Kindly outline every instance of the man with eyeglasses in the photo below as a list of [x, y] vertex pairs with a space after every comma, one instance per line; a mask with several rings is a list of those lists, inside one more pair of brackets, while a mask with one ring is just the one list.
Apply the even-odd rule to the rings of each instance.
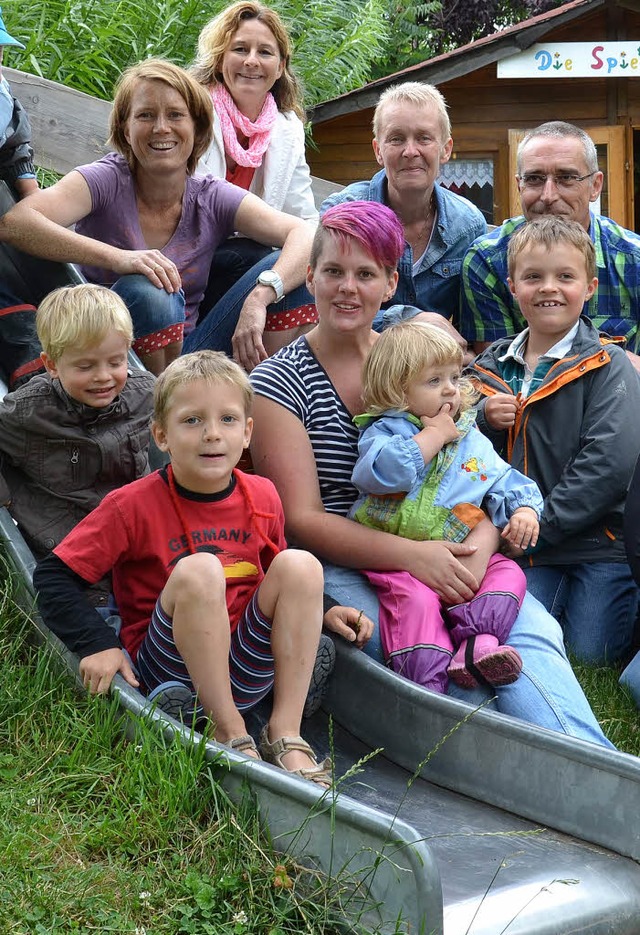
[[461, 332], [477, 354], [498, 338], [518, 334], [526, 325], [507, 283], [507, 249], [511, 235], [528, 221], [550, 214], [577, 221], [587, 230], [595, 244], [599, 285], [593, 297], [585, 304], [584, 312], [600, 330], [610, 335], [626, 338], [628, 353], [636, 369], [640, 370], [640, 252], [640, 237], [608, 218], [591, 213], [590, 204], [598, 199], [603, 185], [603, 174], [598, 168], [596, 148], [590, 137], [581, 129], [566, 122], [552, 121], [529, 131], [519, 145], [517, 155], [518, 182], [523, 215], [506, 220], [502, 225], [473, 243], [463, 260], [461, 304]]

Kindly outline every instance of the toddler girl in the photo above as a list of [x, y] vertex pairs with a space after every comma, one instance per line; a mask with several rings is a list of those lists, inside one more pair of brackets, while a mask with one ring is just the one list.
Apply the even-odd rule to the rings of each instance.
[[[362, 430], [353, 482], [361, 493], [349, 515], [362, 524], [415, 540], [463, 541], [471, 530], [488, 515], [508, 543], [524, 548], [537, 542], [542, 497], [536, 484], [501, 459], [475, 425], [474, 391], [470, 382], [461, 376], [463, 353], [460, 347], [442, 328], [408, 321], [388, 329], [377, 340], [366, 361], [363, 376], [365, 414], [354, 419]], [[478, 567], [478, 557], [463, 559], [481, 584], [473, 600], [445, 609], [436, 593], [406, 572], [364, 572], [379, 596], [381, 641], [388, 666], [427, 688], [444, 693], [448, 677], [463, 687], [510, 684], [518, 677], [522, 664], [516, 649], [505, 645], [527, 586], [521, 569], [507, 557], [495, 553], [486, 567]]]

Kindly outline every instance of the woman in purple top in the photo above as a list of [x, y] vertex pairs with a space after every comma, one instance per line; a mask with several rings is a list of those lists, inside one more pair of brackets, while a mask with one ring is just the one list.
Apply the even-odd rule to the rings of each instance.
[[[183, 336], [194, 329], [213, 252], [234, 230], [262, 243], [283, 248], [271, 275], [247, 294], [241, 312], [246, 346], [236, 347], [236, 355], [243, 363], [253, 355], [266, 356], [262, 340], [268, 304], [303, 283], [313, 231], [302, 220], [272, 209], [256, 196], [217, 178], [194, 176], [195, 167], [211, 141], [212, 111], [209, 94], [184, 70], [163, 60], [147, 60], [127, 70], [119, 80], [110, 121], [110, 142], [117, 152], [73, 171], [50, 188], [31, 195], [0, 220], [0, 239], [38, 257], [79, 264], [89, 280], [113, 287], [128, 303], [135, 326], [135, 348], [146, 367], [157, 374], [181, 352]], [[279, 332], [285, 342], [296, 336], [294, 328], [290, 334]]]

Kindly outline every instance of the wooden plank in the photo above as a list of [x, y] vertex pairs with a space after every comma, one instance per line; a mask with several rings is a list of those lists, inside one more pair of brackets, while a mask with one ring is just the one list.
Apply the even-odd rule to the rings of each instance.
[[9, 68], [3, 68], [3, 73], [11, 85], [13, 93], [21, 102], [29, 114], [33, 133], [33, 144], [37, 164], [42, 167], [65, 173], [76, 166], [93, 161], [107, 152], [108, 121], [111, 104], [45, 79]]

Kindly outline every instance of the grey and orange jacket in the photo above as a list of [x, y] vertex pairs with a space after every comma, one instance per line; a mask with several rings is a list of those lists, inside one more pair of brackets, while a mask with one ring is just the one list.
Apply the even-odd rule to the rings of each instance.
[[582, 317], [569, 354], [553, 364], [540, 386], [520, 403], [514, 426], [507, 431], [496, 431], [487, 424], [484, 412], [487, 398], [497, 393], [512, 394], [511, 388], [500, 376], [499, 358], [505, 354], [513, 338], [499, 339], [478, 356], [468, 371], [482, 394], [476, 424], [511, 465], [537, 482], [545, 502], [540, 524], [541, 543], [523, 562], [541, 565], [626, 561], [622, 532], [622, 519], [626, 493], [640, 450], [640, 379], [622, 347], [598, 332], [587, 318]]

